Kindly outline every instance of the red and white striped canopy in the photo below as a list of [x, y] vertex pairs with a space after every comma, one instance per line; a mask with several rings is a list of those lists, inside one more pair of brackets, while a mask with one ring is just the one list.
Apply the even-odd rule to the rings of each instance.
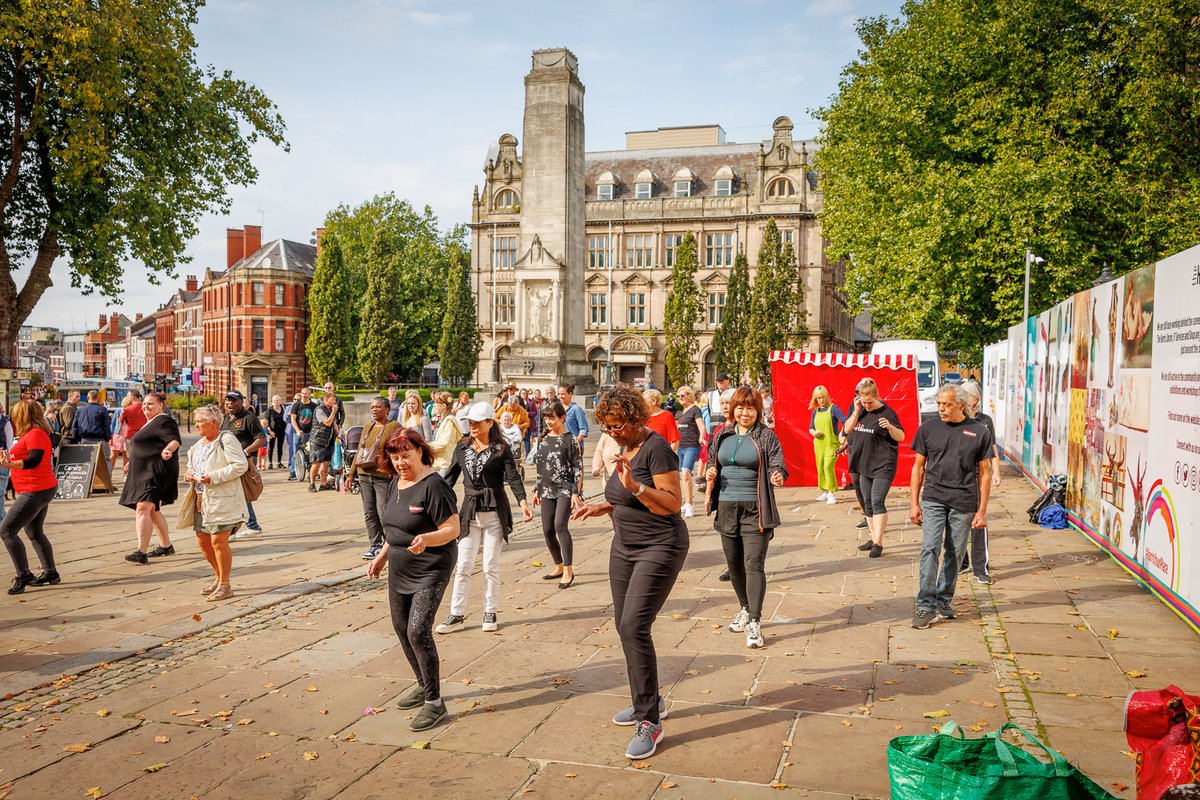
[[825, 366], [867, 368], [880, 368], [902, 370], [916, 370], [916, 358], [912, 355], [881, 355], [842, 353], [819, 353], [795, 351], [771, 351], [770, 361], [809, 366]]

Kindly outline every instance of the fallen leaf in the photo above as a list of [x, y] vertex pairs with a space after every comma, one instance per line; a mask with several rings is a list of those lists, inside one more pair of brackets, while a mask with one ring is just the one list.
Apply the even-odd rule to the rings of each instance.
[[956, 675], [965, 675], [965, 671], [964, 670], [956, 669], [952, 669], [951, 672]]
[[1147, 677], [1147, 673], [1143, 671], [1137, 670], [1129, 670], [1124, 673], [1127, 677], [1134, 678], [1142, 678]]
[[542, 562], [538, 561], [534, 561], [531, 565], [536, 568], [541, 568], [545, 566]]
[[179, 717], [191, 715], [196, 713], [196, 709], [187, 709], [182, 711], [172, 710], [170, 715], [174, 716]]
[[919, 670], [928, 670], [929, 668], [928, 664], [917, 664], [916, 667]]
[[961, 659], [954, 662], [957, 666], [975, 667], [978, 666], [977, 662], [972, 660]]
[[1014, 689], [1011, 687], [996, 687], [996, 691], [1003, 694], [1007, 693], [1011, 693]]
[[167, 767], [167, 763], [158, 763], [143, 768], [143, 772], [144, 771], [148, 773], [153, 773], [161, 770]]
[[199, 614], [194, 614], [192, 617], [193, 621], [200, 622], [202, 618]]
[[98, 785], [89, 789], [85, 792], [85, 796], [96, 799], [104, 797], [104, 793]]
[[565, 772], [564, 777], [569, 778], [573, 778], [577, 777], [577, 773], [566, 773]]
[[898, 731], [899, 730], [903, 729], [904, 726], [902, 724], [896, 723], [898, 724], [894, 724], [893, 728]]
[[792, 741], [790, 740], [784, 740], [781, 744], [785, 747], [790, 747], [794, 746]]
[[154, 742], [162, 744], [169, 743], [171, 740], [169, 736], [162, 735], [154, 736]]
[[306, 751], [303, 755], [304, 760], [309, 761], [316, 761], [319, 757], [319, 753], [315, 751]]
[[902, 681], [897, 679], [892, 679], [886, 680], [884, 682], [885, 685], [896, 685], [902, 683]]
[[677, 620], [685, 620], [689, 617], [684, 614], [673, 614], [670, 619]]
[[254, 760], [264, 760], [269, 758], [272, 756], [272, 752], [265, 752], [256, 756]]
[[319, 691], [318, 686], [311, 684], [305, 688], [305, 692], [315, 692]]
[[95, 712], [97, 716], [102, 717], [108, 717], [111, 713], [110, 709], [104, 708], [106, 709], [101, 709]]
[[1084, 625], [1076, 625], [1075, 628], [1079, 630], [1084, 631], [1088, 630], [1088, 626]]
[[998, 704], [988, 701], [983, 701], [980, 705], [986, 708], [996, 708]]
[[1116, 639], [1119, 635], [1119, 630], [1115, 628], [1110, 628], [1107, 635], [1111, 639]]
[[354, 732], [350, 732], [344, 737], [344, 741], [351, 742], [356, 741], [356, 735]]
[[778, 790], [788, 789], [788, 785], [784, 783], [772, 783], [769, 787]]
[[410, 746], [411, 749], [430, 749], [430, 741], [415, 741]]
[[85, 752], [91, 749], [91, 743], [78, 743], [63, 747], [63, 752], [73, 752], [80, 753]]
[[697, 676], [700, 674], [698, 670], [690, 669], [686, 670], [684, 674], [691, 676]]
[[246, 726], [252, 724], [253, 719], [247, 718], [243, 718], [237, 722], [237, 726]]
[[981, 725], [978, 724], [969, 726], [969, 730], [975, 732], [979, 732], [983, 730]]
[[933, 719], [937, 719], [951, 716], [949, 712], [943, 709], [939, 710], [923, 713], [923, 718]]
[[649, 768], [650, 764], [645, 761], [641, 761], [632, 765], [635, 769], [644, 770]]
[[843, 720], [842, 719], [841, 724], [846, 727], [850, 727], [854, 724], [849, 720]]
[[1118, 782], [1113, 782], [1109, 784], [1117, 791], [1121, 792], [1125, 791], [1128, 787], [1128, 785]]
[[664, 781], [659, 788], [668, 789], [676, 788], [678, 785], [677, 783], [670, 781]]

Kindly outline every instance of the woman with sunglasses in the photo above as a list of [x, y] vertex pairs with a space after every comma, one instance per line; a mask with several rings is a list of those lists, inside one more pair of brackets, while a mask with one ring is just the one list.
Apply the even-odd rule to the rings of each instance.
[[622, 449], [615, 459], [615, 470], [605, 487], [605, 502], [584, 505], [571, 516], [575, 519], [612, 515], [614, 536], [610, 550], [609, 573], [616, 628], [624, 651], [633, 703], [613, 717], [614, 724], [637, 727], [624, 755], [636, 761], [652, 756], [663, 737], [662, 719], [668, 714], [659, 690], [656, 654], [651, 634], [653, 622], [667, 600], [689, 550], [689, 529], [679, 514], [682, 496], [677, 455], [662, 437], [645, 426], [652, 411], [639, 391], [619, 386], [602, 395], [595, 411], [596, 420]]

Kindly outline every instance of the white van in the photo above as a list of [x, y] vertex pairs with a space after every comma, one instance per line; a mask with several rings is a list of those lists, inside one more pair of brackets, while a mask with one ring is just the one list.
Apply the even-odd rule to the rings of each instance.
[[937, 413], [936, 397], [941, 385], [940, 362], [937, 344], [931, 340], [897, 339], [876, 342], [872, 348], [872, 355], [913, 355], [917, 363], [917, 380], [919, 399], [919, 408], [922, 420]]

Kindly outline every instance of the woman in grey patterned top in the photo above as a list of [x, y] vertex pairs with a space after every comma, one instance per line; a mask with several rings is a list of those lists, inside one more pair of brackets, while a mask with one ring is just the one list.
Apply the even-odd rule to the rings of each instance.
[[569, 528], [569, 518], [572, 511], [581, 506], [582, 476], [582, 451], [577, 441], [565, 429], [565, 409], [559, 400], [547, 401], [542, 407], [541, 414], [546, 426], [546, 432], [537, 450], [536, 459], [537, 476], [533, 504], [540, 505], [543, 531], [547, 547], [555, 563], [555, 571], [542, 577], [546, 580], [560, 579], [559, 589], [569, 588], [574, 581], [573, 558], [573, 543]]

